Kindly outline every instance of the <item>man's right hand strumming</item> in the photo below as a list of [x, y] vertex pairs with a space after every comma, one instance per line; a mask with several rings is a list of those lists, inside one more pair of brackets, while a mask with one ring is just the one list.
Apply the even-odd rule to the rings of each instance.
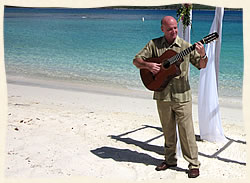
[[137, 68], [142, 69], [146, 69], [148, 70], [155, 75], [160, 71], [161, 65], [160, 63], [148, 62], [147, 62], [140, 58], [137, 58], [133, 60], [133, 63]]

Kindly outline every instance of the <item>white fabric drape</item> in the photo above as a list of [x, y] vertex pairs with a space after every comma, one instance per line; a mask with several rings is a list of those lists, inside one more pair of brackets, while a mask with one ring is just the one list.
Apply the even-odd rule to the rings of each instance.
[[213, 42], [206, 45], [206, 53], [208, 57], [208, 61], [206, 69], [200, 69], [200, 75], [198, 101], [198, 114], [200, 133], [201, 139], [203, 139], [212, 142], [222, 142], [226, 140], [221, 123], [220, 112], [219, 108], [218, 95], [218, 78], [219, 63], [221, 43], [222, 33], [222, 23], [224, 12], [224, 8], [216, 7], [215, 16], [209, 33], [218, 32], [219, 36], [218, 40]]
[[[184, 31], [184, 27], [182, 21], [180, 21], [178, 25], [178, 36], [185, 40], [186, 41], [190, 43], [191, 39], [190, 33], [191, 27], [191, 25], [189, 25]], [[178, 125], [176, 125], [177, 139], [177, 156], [182, 157], [181, 147], [180, 145], [179, 136], [178, 129]], [[190, 10], [190, 19], [192, 22], [192, 10]]]

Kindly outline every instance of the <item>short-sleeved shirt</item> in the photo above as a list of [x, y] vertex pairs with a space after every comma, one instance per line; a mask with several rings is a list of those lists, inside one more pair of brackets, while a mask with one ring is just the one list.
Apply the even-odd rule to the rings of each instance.
[[[188, 76], [189, 70], [189, 62], [191, 62], [196, 68], [200, 69], [199, 64], [200, 58], [200, 54], [195, 50], [189, 54], [183, 57], [184, 60], [180, 65], [181, 74], [170, 80], [170, 81], [164, 90], [159, 92], [155, 90], [153, 98], [156, 100], [172, 101], [179, 102], [184, 102], [189, 101], [193, 98], [192, 97]], [[159, 57], [166, 51], [170, 49], [175, 51], [175, 52], [179, 53], [187, 48], [191, 46], [191, 44], [178, 37], [175, 40], [170, 46], [163, 35], [162, 37], [157, 38], [149, 41], [146, 45], [135, 57], [136, 58], [141, 58], [145, 60], [145, 59], [155, 57]]]

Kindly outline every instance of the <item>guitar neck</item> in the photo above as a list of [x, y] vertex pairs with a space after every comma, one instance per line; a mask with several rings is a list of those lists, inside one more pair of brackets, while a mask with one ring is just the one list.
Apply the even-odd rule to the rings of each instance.
[[[193, 51], [194, 49], [195, 51], [195, 44], [193, 44], [193, 45], [182, 51], [169, 59], [168, 58], [168, 62], [170, 63], [170, 65], [176, 62]], [[203, 44], [205, 43], [203, 39], [199, 41], [202, 43]]]

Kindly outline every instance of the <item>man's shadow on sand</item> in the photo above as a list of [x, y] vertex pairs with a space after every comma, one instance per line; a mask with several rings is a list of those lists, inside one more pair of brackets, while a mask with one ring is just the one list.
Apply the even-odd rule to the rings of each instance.
[[[110, 147], [103, 147], [92, 150], [91, 151], [91, 152], [101, 158], [106, 159], [112, 159], [119, 162], [124, 162], [141, 163], [147, 165], [145, 166], [152, 165], [156, 166], [158, 165], [163, 161], [162, 159], [158, 159], [153, 157], [149, 155], [144, 153], [140, 153], [136, 151], [134, 151], [127, 149], [121, 149]], [[188, 169], [184, 169], [177, 167], [171, 167], [170, 169], [176, 170], [177, 171], [188, 172]]]
[[[92, 153], [101, 158], [106, 159], [110, 158], [116, 161], [121, 162], [128, 162], [141, 163], [147, 165], [152, 165], [157, 166], [164, 160], [155, 158], [149, 155], [144, 153], [140, 153], [136, 151], [132, 151], [128, 149], [120, 149], [112, 147], [102, 147], [94, 150], [91, 150]], [[146, 125], [144, 125], [144, 126], [135, 130], [124, 133], [116, 136], [114, 135], [110, 135], [109, 137], [114, 140], [137, 146], [144, 150], [156, 153], [160, 155], [164, 156], [164, 150], [163, 146], [152, 145], [148, 143], [163, 136], [162, 134], [146, 141], [144, 142], [138, 141], [131, 138], [127, 138], [121, 137], [147, 128], [152, 128], [158, 130], [162, 133], [162, 128]], [[228, 159], [219, 157], [218, 155], [234, 142], [239, 143], [246, 144], [246, 142], [242, 141], [238, 141], [228, 138], [227, 138], [229, 141], [223, 147], [213, 154], [212, 155], [208, 155], [204, 153], [199, 152], [199, 155], [202, 156], [209, 158], [216, 158], [221, 161], [239, 164], [245, 166], [246, 166], [246, 163], [240, 162], [233, 160]], [[178, 171], [183, 171], [187, 173], [188, 169], [184, 169], [177, 167], [173, 167], [169, 169], [172, 169]], [[199, 135], [196, 135], [196, 141], [202, 141]]]

